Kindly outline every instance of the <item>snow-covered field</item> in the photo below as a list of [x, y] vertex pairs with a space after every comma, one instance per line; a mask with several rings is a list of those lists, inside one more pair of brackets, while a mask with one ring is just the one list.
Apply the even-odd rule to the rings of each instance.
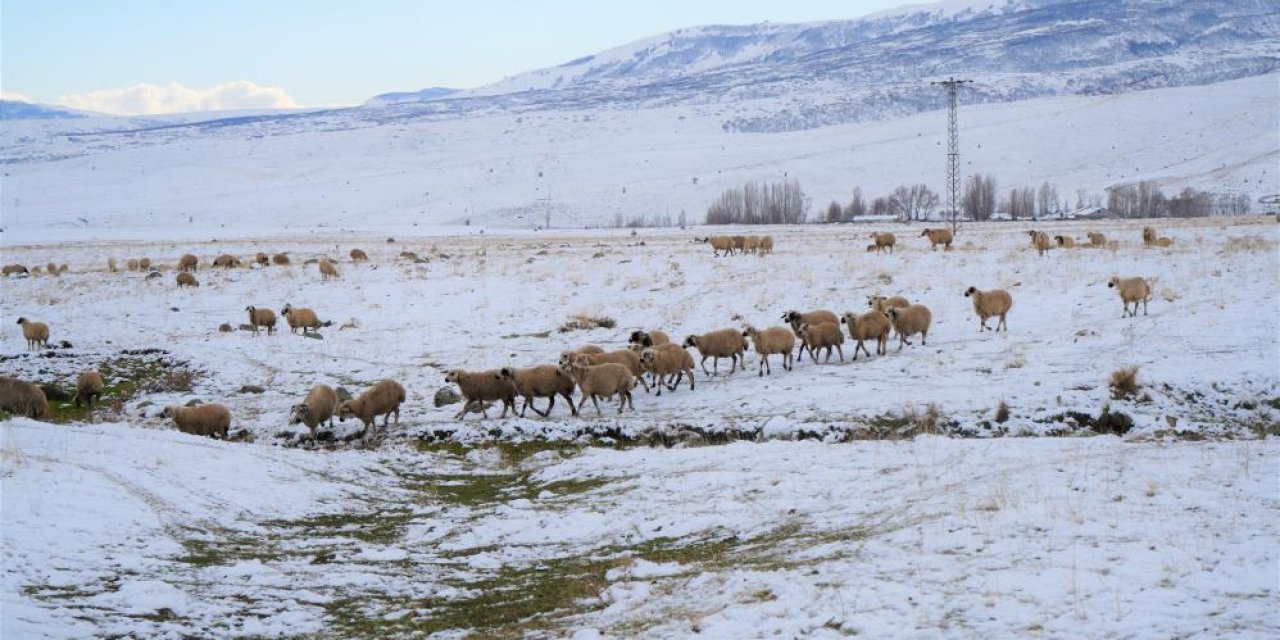
[[[1, 280], [0, 373], [67, 386], [79, 370], [105, 368], [113, 392], [89, 421], [53, 426], [16, 418], [2, 425], [3, 636], [246, 635], [409, 636], [428, 631], [557, 637], [573, 630], [612, 637], [872, 636], [1265, 636], [1277, 633], [1277, 446], [1280, 411], [1280, 296], [1275, 218], [1254, 218], [1155, 222], [1173, 248], [1142, 249], [1138, 222], [1036, 222], [1051, 235], [1103, 231], [1120, 246], [1033, 253], [1023, 224], [967, 225], [952, 252], [932, 252], [916, 227], [897, 226], [897, 254], [867, 254], [867, 227], [774, 227], [775, 255], [717, 258], [688, 231], [488, 233], [386, 237], [351, 233], [190, 240], [105, 240], [5, 247], [5, 263], [69, 263], [70, 274]], [[634, 413], [571, 418], [561, 404], [549, 419], [451, 419], [458, 406], [432, 406], [446, 369], [551, 363], [562, 348], [588, 342], [621, 347], [632, 328], [662, 328], [675, 336], [750, 323], [771, 326], [788, 309], [860, 310], [871, 293], [901, 294], [934, 310], [929, 342], [853, 362], [809, 363], [759, 378], [752, 353], [745, 372], [708, 377], [659, 398], [637, 392]], [[314, 447], [295, 448], [302, 427], [286, 424], [289, 408], [316, 382], [360, 389], [387, 376], [409, 389], [400, 423], [364, 443], [341, 444], [357, 429], [348, 421]], [[221, 443], [176, 433], [156, 416], [161, 405], [193, 399], [226, 403], [249, 442]], [[247, 304], [279, 309], [288, 301], [334, 321], [320, 339], [216, 330], [244, 322]], [[963, 290], [1006, 287], [1015, 298], [1007, 334], [980, 333]], [[1122, 319], [1110, 275], [1154, 278], [1150, 315]], [[203, 266], [222, 251], [248, 258], [256, 251], [290, 251], [295, 266], [217, 270]], [[13, 317], [47, 321], [60, 348], [29, 355]], [[107, 258], [149, 257], [166, 268], [161, 278], [105, 271]], [[176, 290], [172, 264], [186, 251], [201, 257], [199, 290]], [[556, 328], [577, 313], [615, 318], [616, 328], [560, 333]], [[1089, 435], [1105, 409], [1112, 425], [1133, 421], [1122, 437], [1012, 438], [1021, 435]], [[1125, 366], [1138, 366], [1138, 393], [1114, 400], [1107, 379]], [[306, 258], [338, 257], [342, 279], [325, 283]], [[370, 263], [352, 265], [345, 256], [355, 246], [370, 252]], [[429, 259], [424, 264], [399, 260], [405, 249]]]

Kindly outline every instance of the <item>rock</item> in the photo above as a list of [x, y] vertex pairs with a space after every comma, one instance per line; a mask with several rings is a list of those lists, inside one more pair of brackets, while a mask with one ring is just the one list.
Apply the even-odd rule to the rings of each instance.
[[71, 393], [52, 384], [47, 383], [39, 385], [47, 400], [62, 402], [71, 400], [73, 397]]
[[335, 391], [341, 403], [351, 399], [352, 395], [345, 387], [340, 386], [335, 389]]
[[239, 393], [245, 393], [260, 394], [265, 392], [265, 390], [262, 386], [256, 385], [245, 385], [240, 388]]
[[150, 280], [162, 277], [162, 274], [158, 271], [150, 271], [144, 279]]
[[183, 406], [189, 407], [196, 406], [204, 403], [197, 399], [193, 399], [189, 401]]
[[65, 340], [64, 340], [59, 343], [61, 349], [69, 349], [73, 348], [72, 344], [69, 342]]
[[219, 332], [225, 333], [233, 331], [232, 326], [228, 323], [222, 323], [218, 328]]
[[458, 403], [462, 401], [457, 393], [450, 387], [442, 387], [434, 394], [434, 403], [435, 407], [440, 407]]
[[323, 340], [323, 336], [317, 332], [311, 331], [304, 331], [302, 335], [304, 337], [319, 340]]
[[254, 325], [248, 324], [239, 324], [239, 330], [244, 331], [250, 331], [250, 332], [254, 331]]

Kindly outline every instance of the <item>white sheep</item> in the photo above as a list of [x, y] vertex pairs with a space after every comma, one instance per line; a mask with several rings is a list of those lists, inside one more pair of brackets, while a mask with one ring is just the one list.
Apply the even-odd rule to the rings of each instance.
[[[641, 361], [647, 371], [653, 376], [657, 390], [656, 395], [660, 396], [665, 385], [670, 392], [675, 390], [683, 378], [687, 374], [689, 378], [691, 391], [695, 389], [695, 383], [692, 358], [686, 349], [673, 343], [666, 344], [643, 348], [641, 355]], [[674, 377], [674, 381], [669, 384], [666, 381]]]
[[[1143, 306], [1143, 314], [1147, 316], [1147, 304], [1151, 294], [1151, 288], [1148, 282], [1142, 277], [1122, 278], [1114, 275], [1108, 282], [1108, 288], [1116, 288], [1122, 300], [1124, 311], [1121, 317], [1136, 317], [1139, 301]], [[1132, 314], [1129, 310], [1129, 303], [1133, 304]]]
[[[743, 336], [735, 329], [722, 329], [704, 334], [687, 336], [682, 346], [696, 348], [702, 357], [700, 364], [705, 374], [714, 375], [718, 373], [718, 360], [726, 357], [731, 358], [731, 368], [730, 375], [735, 372], [738, 362], [742, 359], [746, 346], [746, 342]], [[705, 361], [708, 357], [713, 358], [714, 373], [705, 369]]]
[[860, 350], [870, 357], [870, 353], [865, 346], [865, 341], [875, 339], [877, 347], [877, 355], [883, 355], [887, 353], [887, 342], [891, 327], [888, 316], [885, 311], [872, 310], [859, 315], [848, 311], [840, 320], [848, 329], [850, 340], [857, 340], [852, 360], [856, 360]]
[[997, 289], [982, 291], [972, 286], [963, 295], [972, 298], [973, 307], [980, 320], [980, 332], [989, 329], [985, 324], [988, 318], [999, 316], [999, 321], [994, 331], [999, 331], [1002, 326], [1007, 333], [1006, 316], [1012, 306], [1012, 299], [1009, 293], [1002, 289]]
[[[518, 394], [525, 399], [519, 414], [523, 418], [527, 410], [530, 406], [539, 416], [548, 417], [553, 408], [557, 395], [562, 396], [568, 404], [572, 415], [576, 416], [577, 412], [572, 396], [576, 383], [572, 376], [559, 366], [553, 365], [539, 365], [534, 367], [524, 368], [503, 367], [498, 373], [499, 380], [505, 380], [513, 384]], [[533, 398], [549, 398], [549, 404], [546, 411], [540, 411], [533, 403]]]
[[750, 338], [760, 360], [758, 375], [762, 377], [767, 371], [771, 376], [771, 368], [768, 361], [768, 355], [777, 354], [782, 356], [784, 370], [792, 370], [794, 358], [793, 351], [796, 340], [795, 335], [789, 328], [780, 326], [771, 327], [762, 331], [755, 329], [752, 325], [747, 325], [742, 333], [744, 337]]
[[27, 342], [27, 349], [36, 349], [47, 346], [49, 335], [49, 328], [45, 323], [33, 322], [21, 316], [16, 323], [22, 327], [22, 332]]
[[917, 333], [922, 335], [922, 345], [927, 344], [927, 334], [931, 325], [932, 315], [928, 307], [918, 304], [914, 304], [901, 308], [892, 308], [887, 312], [891, 323], [900, 340], [899, 351], [906, 345], [912, 344], [908, 338]]
[[825, 363], [829, 363], [831, 353], [833, 348], [838, 351], [841, 363], [843, 360], [842, 344], [844, 340], [844, 336], [837, 323], [827, 322], [822, 322], [815, 324], [805, 323], [801, 325], [796, 335], [803, 343], [810, 353], [812, 361], [816, 363], [816, 353], [822, 349], [826, 349], [826, 356]]
[[484, 407], [484, 403], [494, 401], [502, 401], [503, 409], [499, 419], [505, 418], [509, 408], [512, 414], [516, 413], [514, 401], [517, 391], [515, 385], [509, 380], [501, 378], [499, 370], [490, 370], [474, 372], [457, 369], [447, 372], [445, 382], [456, 384], [465, 400], [462, 410], [454, 416], [455, 420], [462, 419], [474, 404], [479, 404], [483, 418], [487, 418], [487, 411]]
[[596, 398], [618, 396], [620, 400], [619, 413], [620, 415], [628, 404], [635, 410], [633, 400], [630, 391], [635, 383], [633, 374], [623, 365], [611, 362], [595, 365], [590, 365], [586, 354], [574, 357], [571, 362], [560, 366], [562, 370], [573, 377], [582, 395], [578, 407], [579, 413], [589, 397], [593, 403], [599, 416], [603, 416]]

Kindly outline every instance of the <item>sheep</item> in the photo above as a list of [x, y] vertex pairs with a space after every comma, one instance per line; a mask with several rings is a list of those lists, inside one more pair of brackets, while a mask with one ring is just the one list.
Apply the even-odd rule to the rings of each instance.
[[353, 398], [344, 401], [339, 405], [338, 416], [342, 423], [348, 417], [356, 417], [362, 421], [366, 435], [380, 414], [384, 417], [383, 429], [389, 425], [391, 414], [395, 413], [395, 424], [398, 426], [401, 405], [406, 399], [405, 389], [398, 383], [388, 378], [375, 383], [372, 387]]
[[368, 260], [368, 255], [362, 250], [357, 248], [353, 248], [349, 253], [352, 262], [360, 262]]
[[614, 351], [592, 354], [576, 354], [570, 355], [562, 354], [559, 364], [564, 365], [577, 358], [582, 357], [586, 358], [589, 365], [596, 365], [608, 362], [623, 364], [637, 379], [638, 383], [645, 387], [646, 393], [651, 391], [647, 383], [643, 379], [642, 374], [644, 370], [639, 354], [629, 348]]
[[719, 257], [722, 251], [726, 255], [732, 255], [734, 248], [733, 240], [727, 236], [708, 236], [701, 241], [708, 244], [713, 248], [713, 257]]
[[44, 418], [48, 413], [48, 403], [43, 391], [39, 386], [14, 378], [0, 376], [0, 410], [15, 416], [23, 416], [34, 419]]
[[868, 244], [866, 247], [866, 252], [869, 253], [873, 252], [877, 252], [879, 248], [878, 247], [877, 245], [873, 243], [874, 244]]
[[317, 331], [322, 325], [314, 311], [309, 308], [293, 308], [290, 304], [286, 304], [281, 311], [281, 315], [285, 317], [292, 333], [296, 334], [298, 328], [302, 328], [304, 336], [308, 330]]
[[55, 277], [59, 275], [59, 268], [57, 264], [53, 262], [49, 262], [46, 267], [46, 270], [48, 274]]
[[1086, 234], [1089, 240], [1090, 246], [1097, 248], [1105, 247], [1107, 243], [1105, 235], [1099, 232], [1087, 232]]
[[[1147, 315], [1147, 305], [1151, 295], [1151, 289], [1149, 284], [1143, 277], [1121, 278], [1114, 275], [1108, 282], [1108, 288], [1116, 288], [1122, 300], [1124, 311], [1121, 318], [1131, 316], [1136, 318], [1138, 302], [1142, 302], [1144, 315]], [[1132, 302], [1134, 310], [1130, 314], [1128, 306]]]
[[596, 345], [588, 344], [577, 347], [574, 349], [562, 351], [560, 355], [562, 359], [576, 355], [585, 354], [600, 354], [604, 353], [604, 349]]
[[238, 258], [229, 254], [221, 254], [215, 258], [212, 264], [215, 267], [231, 268], [240, 266], [240, 262]]
[[117, 272], [117, 260], [113, 257], [109, 257], [107, 263], [108, 261], [108, 270], [111, 274]]
[[1157, 241], [1157, 232], [1153, 227], [1147, 226], [1142, 229], [1142, 239], [1145, 247], [1152, 247]]
[[739, 253], [745, 253], [746, 236], [742, 235], [735, 235], [731, 237], [734, 249]]
[[16, 264], [5, 265], [2, 270], [3, 276], [7, 276], [15, 274], [20, 275], [29, 274], [29, 270], [23, 265], [15, 263]]
[[341, 402], [336, 391], [327, 385], [318, 384], [311, 389], [302, 403], [293, 406], [289, 420], [290, 424], [303, 423], [308, 427], [311, 441], [315, 442], [318, 427], [327, 421], [329, 429], [333, 429], [333, 418], [338, 414]]
[[178, 287], [188, 286], [193, 287], [199, 287], [199, 283], [195, 276], [191, 273], [183, 271], [176, 274], [176, 282]]
[[753, 254], [758, 252], [760, 240], [760, 236], [749, 235], [745, 237], [743, 249], [745, 253], [749, 253]]
[[1154, 243], [1156, 247], [1162, 248], [1166, 248], [1171, 247], [1174, 243], [1173, 239], [1169, 237], [1158, 237]]
[[878, 253], [886, 249], [893, 254], [896, 243], [896, 235], [890, 232], [877, 232], [869, 235], [874, 241], [874, 245]]
[[290, 258], [287, 254], [283, 253], [277, 253], [272, 256], [272, 261], [275, 265], [280, 266], [287, 266], [291, 264]]
[[139, 263], [138, 259], [134, 258], [130, 258], [126, 260], [126, 269], [130, 271], [137, 271], [139, 268]]
[[768, 356], [774, 354], [782, 355], [784, 370], [791, 370], [794, 358], [793, 351], [796, 342], [794, 333], [788, 327], [776, 326], [761, 331], [748, 324], [744, 329], [742, 335], [751, 339], [760, 361], [758, 376], [762, 377], [767, 370], [771, 376], [771, 368], [768, 362]]
[[882, 295], [872, 295], [867, 297], [868, 307], [876, 311], [887, 312], [890, 308], [910, 306], [910, 302], [906, 298], [899, 296], [886, 297]]
[[1002, 289], [997, 289], [982, 291], [970, 286], [963, 295], [972, 298], [973, 307], [980, 320], [980, 332], [989, 329], [985, 324], [988, 318], [999, 316], [999, 321], [994, 331], [998, 331], [1003, 326], [1007, 334], [1007, 327], [1006, 316], [1012, 306], [1012, 299], [1009, 293]]
[[[663, 386], [667, 386], [667, 390], [674, 391], [687, 373], [690, 380], [690, 390], [695, 390], [695, 383], [692, 357], [684, 348], [672, 343], [666, 344], [643, 348], [641, 355], [641, 360], [646, 370], [654, 376], [657, 389], [656, 395], [661, 396]], [[666, 381], [672, 377], [676, 378], [668, 385]]]
[[258, 252], [255, 256], [255, 261], [258, 265], [262, 267], [266, 267], [270, 266], [270, 259], [269, 255], [263, 252]]
[[151, 262], [149, 258], [144, 257], [138, 260], [138, 270], [143, 271], [148, 271], [151, 267]]
[[643, 347], [648, 347], [671, 343], [668, 334], [659, 330], [643, 331], [645, 330], [636, 330], [631, 333], [629, 337], [629, 344], [637, 344]]
[[44, 323], [30, 321], [24, 317], [21, 317], [17, 320], [17, 324], [22, 326], [22, 331], [27, 343], [27, 349], [35, 349], [46, 346], [49, 338], [49, 331], [48, 326]]
[[773, 253], [774, 244], [772, 236], [766, 235], [761, 237], [759, 246], [757, 251], [759, 255], [765, 255]]
[[[573, 417], [578, 415], [572, 396], [576, 383], [572, 376], [556, 365], [541, 365], [527, 368], [504, 367], [496, 374], [499, 380], [505, 380], [513, 384], [518, 395], [525, 399], [519, 414], [523, 418], [527, 410], [530, 406], [539, 416], [548, 417], [553, 408], [557, 394], [563, 396], [569, 406]], [[532, 400], [539, 397], [549, 398], [549, 404], [546, 411], [539, 411]]]
[[[687, 336], [682, 346], [686, 348], [694, 346], [702, 357], [700, 363], [705, 375], [718, 375], [718, 360], [725, 357], [731, 358], [731, 369], [729, 376], [736, 371], [736, 367], [746, 348], [746, 339], [735, 329], [722, 329], [704, 334]], [[714, 358], [713, 363], [714, 373], [706, 370], [704, 361], [709, 357]]]
[[253, 336], [259, 335], [259, 327], [266, 327], [268, 337], [273, 333], [276, 322], [276, 317], [274, 312], [268, 308], [258, 308], [252, 305], [245, 308], [248, 313], [249, 321], [253, 328]]
[[1059, 247], [1064, 248], [1074, 248], [1076, 245], [1075, 239], [1070, 236], [1056, 235], [1054, 239]]
[[850, 312], [845, 313], [841, 320], [848, 330], [850, 340], [857, 340], [852, 360], [856, 361], [859, 350], [863, 351], [870, 358], [870, 353], [866, 348], [864, 342], [870, 339], [875, 339], [877, 346], [877, 355], [885, 355], [887, 351], [887, 342], [891, 327], [888, 315], [885, 311], [872, 310], [862, 314], [857, 314]]
[[1048, 235], [1043, 232], [1034, 230], [1030, 230], [1028, 233], [1031, 239], [1031, 245], [1038, 251], [1038, 255], [1043, 256], [1053, 245]]
[[81, 374], [77, 380], [76, 391], [73, 401], [75, 407], [79, 408], [82, 401], [91, 409], [95, 399], [100, 399], [104, 388], [104, 383], [100, 373], [97, 371], [91, 370]]
[[936, 250], [937, 245], [943, 245], [945, 250], [951, 250], [951, 246], [953, 241], [953, 233], [950, 229], [944, 228], [925, 228], [919, 236], [923, 237], [927, 236], [931, 244], [931, 250]]
[[483, 407], [484, 402], [502, 400], [503, 410], [500, 418], [505, 418], [509, 409], [515, 414], [514, 400], [517, 390], [512, 381], [502, 378], [499, 371], [491, 370], [475, 372], [457, 369], [447, 372], [445, 382], [456, 384], [465, 400], [462, 410], [454, 416], [455, 421], [461, 419], [470, 411], [469, 407], [474, 403], [481, 403], [481, 414], [487, 419], [487, 412]]
[[[43, 271], [42, 267], [38, 265], [31, 267], [29, 274], [32, 275], [40, 275]], [[55, 271], [52, 275], [58, 275]]]
[[807, 323], [801, 324], [797, 332], [797, 336], [810, 353], [812, 361], [816, 363], [816, 352], [821, 349], [826, 349], [826, 358], [824, 362], [828, 363], [833, 347], [838, 350], [841, 362], [843, 362], [842, 344], [844, 340], [844, 336], [840, 329], [838, 324], [830, 322], [820, 322], [815, 324]]
[[596, 365], [589, 364], [588, 356], [581, 355], [574, 358], [569, 362], [559, 365], [561, 369], [575, 380], [582, 395], [577, 408], [579, 413], [589, 397], [594, 404], [599, 417], [603, 417], [597, 398], [618, 396], [620, 400], [619, 413], [620, 415], [628, 404], [635, 410], [633, 400], [630, 391], [635, 383], [633, 374], [626, 366], [612, 362], [608, 362]]
[[334, 278], [338, 278], [340, 277], [339, 273], [334, 265], [326, 259], [323, 259], [318, 262], [319, 271], [323, 279]]
[[931, 311], [925, 305], [915, 304], [904, 308], [892, 308], [887, 312], [890, 321], [900, 340], [899, 351], [906, 345], [912, 344], [908, 338], [917, 333], [922, 334], [922, 345], [927, 344], [927, 335], [932, 319]]
[[58, 267], [58, 275], [64, 274], [69, 271], [69, 265], [64, 263]]
[[181, 256], [178, 261], [177, 268], [180, 271], [191, 271], [193, 272], [198, 270], [198, 258], [194, 255], [189, 253]]
[[415, 252], [406, 250], [407, 251], [402, 251], [399, 255], [400, 258], [408, 260], [412, 262], [419, 262], [420, 258]]
[[226, 407], [220, 404], [211, 403], [192, 406], [171, 405], [166, 407], [158, 417], [163, 418], [172, 418], [176, 427], [180, 432], [196, 435], [212, 436], [217, 435], [224, 439], [228, 436], [231, 418], [230, 413]]
[[[839, 317], [831, 311], [819, 309], [804, 313], [793, 310], [783, 313], [781, 319], [789, 324], [794, 332], [798, 333], [799, 326], [804, 323], [816, 323], [827, 322], [839, 324]], [[803, 351], [807, 348], [803, 341], [799, 341], [797, 355], [802, 355]]]

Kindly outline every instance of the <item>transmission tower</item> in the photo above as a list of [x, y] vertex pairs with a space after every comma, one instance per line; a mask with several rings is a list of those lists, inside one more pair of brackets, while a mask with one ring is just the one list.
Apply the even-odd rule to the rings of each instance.
[[947, 93], [948, 107], [948, 141], [947, 164], [947, 214], [950, 219], [953, 232], [957, 230], [959, 217], [958, 212], [959, 188], [960, 178], [957, 109], [957, 91], [960, 85], [973, 81], [952, 78], [944, 81], [935, 81], [930, 84], [942, 86]]

